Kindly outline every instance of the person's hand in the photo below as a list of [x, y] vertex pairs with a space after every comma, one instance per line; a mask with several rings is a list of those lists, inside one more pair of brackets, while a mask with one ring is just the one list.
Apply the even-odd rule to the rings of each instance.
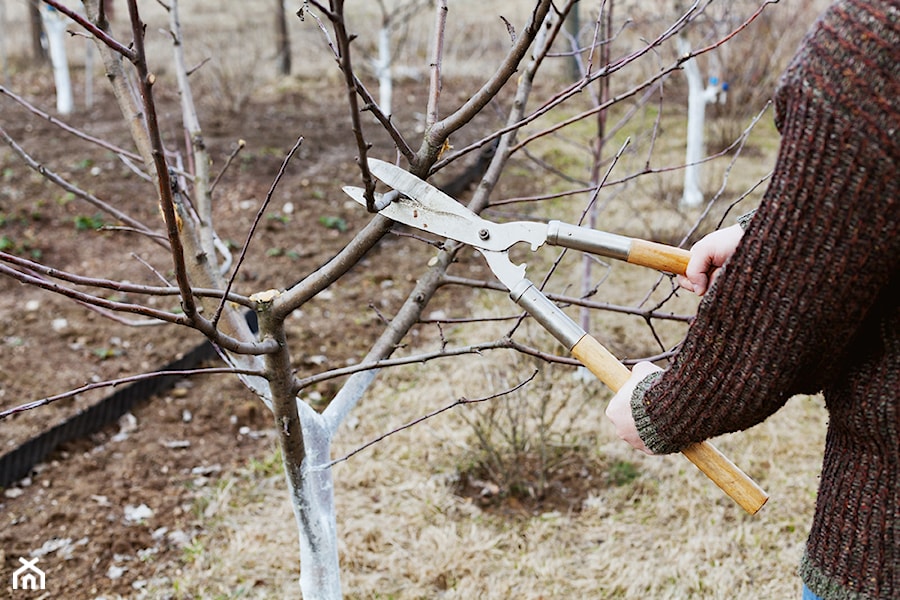
[[613, 397], [606, 409], [606, 414], [615, 426], [617, 435], [636, 449], [648, 454], [652, 454], [641, 439], [637, 431], [631, 409], [631, 397], [636, 385], [647, 376], [662, 369], [649, 362], [640, 362], [633, 367], [631, 376]]
[[701, 296], [705, 294], [719, 273], [721, 268], [729, 257], [733, 254], [744, 233], [741, 225], [736, 225], [718, 230], [709, 234], [692, 246], [691, 251], [691, 256], [684, 275], [678, 275], [677, 280], [680, 286]]

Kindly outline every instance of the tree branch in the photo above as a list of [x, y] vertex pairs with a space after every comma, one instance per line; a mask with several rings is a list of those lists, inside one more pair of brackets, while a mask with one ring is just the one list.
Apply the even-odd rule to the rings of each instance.
[[152, 87], [156, 80], [155, 76], [149, 71], [144, 46], [145, 25], [140, 18], [136, 0], [128, 0], [129, 13], [134, 40], [133, 62], [138, 76], [138, 82], [146, 118], [147, 134], [149, 138], [151, 153], [151, 159], [155, 168], [160, 207], [164, 217], [176, 278], [181, 294], [182, 308], [188, 319], [192, 321], [197, 318], [197, 309], [190, 291], [190, 283], [188, 279], [183, 247], [180, 236], [182, 225], [182, 219], [176, 212], [173, 183], [170, 176], [159, 128]]
[[55, 0], [41, 0], [46, 4], [54, 8], [88, 30], [89, 33], [109, 48], [131, 61], [135, 60], [136, 55], [133, 49], [125, 46], [113, 38], [105, 31], [78, 13], [72, 10], [63, 4]]
[[208, 368], [181, 370], [158, 371], [140, 374], [117, 379], [87, 384], [63, 393], [26, 403], [0, 412], [0, 421], [14, 415], [48, 405], [61, 400], [74, 397], [93, 390], [113, 387], [155, 378], [172, 376], [185, 377], [199, 375], [224, 374], [262, 375], [256, 371], [236, 369], [229, 367], [212, 367]]
[[434, 163], [444, 142], [450, 135], [472, 119], [500, 90], [516, 71], [521, 61], [538, 32], [552, 4], [551, 0], [540, 0], [536, 6], [528, 23], [492, 77], [458, 109], [426, 130], [422, 147], [419, 151], [419, 163], [430, 165]]

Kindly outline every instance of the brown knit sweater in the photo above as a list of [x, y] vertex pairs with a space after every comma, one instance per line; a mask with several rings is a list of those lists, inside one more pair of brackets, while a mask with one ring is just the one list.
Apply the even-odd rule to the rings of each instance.
[[654, 383], [646, 379], [632, 397], [632, 411], [642, 439], [656, 453], [674, 452], [718, 434], [747, 429], [777, 411], [793, 394], [823, 392], [830, 417], [816, 510], [800, 572], [810, 590], [825, 599], [900, 599], [900, 306], [900, 175], [897, 170], [900, 102], [900, 1], [845, 0], [834, 3], [813, 27], [781, 81], [776, 96], [776, 121], [783, 138], [772, 182], [741, 243], [703, 302], [672, 367]]

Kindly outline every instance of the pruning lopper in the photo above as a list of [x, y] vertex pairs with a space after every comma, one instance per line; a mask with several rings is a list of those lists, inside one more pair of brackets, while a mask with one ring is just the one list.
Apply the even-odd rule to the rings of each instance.
[[[517, 243], [527, 242], [533, 251], [546, 244], [570, 248], [682, 275], [690, 257], [689, 251], [664, 245], [555, 221], [547, 223], [525, 222], [495, 223], [482, 218], [443, 192], [399, 167], [376, 159], [368, 159], [369, 168], [376, 177], [394, 189], [390, 192], [376, 195], [376, 207], [382, 215], [400, 223], [472, 246], [483, 255], [494, 274], [510, 292], [510, 297], [567, 348], [571, 354], [613, 391], [618, 391], [630, 377], [630, 370], [540, 291], [525, 275], [525, 265], [515, 265], [508, 256], [508, 250]], [[684, 449], [682, 453], [748, 513], [755, 514], [768, 499], [766, 492], [709, 442], [701, 442]], [[361, 205], [366, 205], [363, 189], [347, 186], [343, 190]]]

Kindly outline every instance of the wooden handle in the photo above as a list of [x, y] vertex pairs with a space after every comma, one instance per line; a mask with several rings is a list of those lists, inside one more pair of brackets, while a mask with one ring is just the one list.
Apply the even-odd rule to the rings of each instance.
[[[682, 453], [721, 489], [751, 515], [756, 513], [767, 501], [768, 495], [762, 488], [709, 442], [701, 442], [686, 448]], [[631, 374], [630, 370], [593, 337], [587, 334], [572, 347], [572, 354], [606, 385], [616, 392], [627, 382]]]
[[628, 253], [627, 262], [656, 269], [662, 271], [677, 274], [684, 274], [686, 268], [691, 255], [688, 250], [640, 239], [633, 239]]

